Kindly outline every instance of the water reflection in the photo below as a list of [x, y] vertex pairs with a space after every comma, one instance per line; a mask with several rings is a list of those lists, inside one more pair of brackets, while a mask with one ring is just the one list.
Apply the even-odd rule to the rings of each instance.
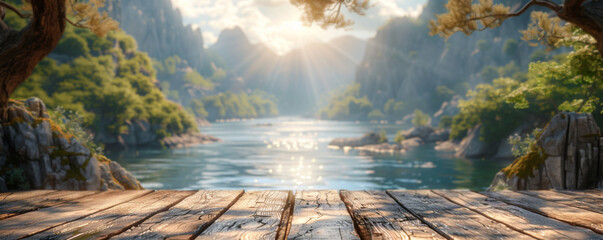
[[480, 190], [488, 186], [494, 174], [509, 163], [489, 160], [467, 160], [454, 158], [450, 153], [435, 152], [432, 145], [426, 145], [402, 154], [373, 154], [351, 150], [346, 152], [336, 149], [329, 149], [327, 145], [331, 139], [339, 137], [357, 137], [369, 131], [386, 130], [390, 139], [403, 126], [392, 124], [386, 125], [364, 123], [323, 121], [279, 118], [242, 122], [220, 123], [204, 128], [202, 132], [222, 138], [223, 142], [185, 149], [169, 150], [151, 150], [109, 153], [110, 157], [123, 165], [139, 179], [144, 187], [152, 189], [349, 189], [412, 189], [435, 188], [468, 188]]

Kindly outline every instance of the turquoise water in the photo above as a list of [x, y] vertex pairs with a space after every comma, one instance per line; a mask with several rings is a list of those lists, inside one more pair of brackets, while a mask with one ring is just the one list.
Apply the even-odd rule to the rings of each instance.
[[223, 142], [202, 145], [186, 149], [166, 150], [147, 150], [116, 152], [107, 154], [112, 160], [117, 161], [134, 174], [144, 187], [150, 189], [292, 189], [348, 189], [352, 190], [365, 189], [442, 189], [465, 188], [482, 190], [488, 187], [495, 173], [511, 162], [485, 159], [461, 159], [454, 157], [454, 153], [434, 151], [434, 144], [428, 144], [402, 154], [370, 154], [354, 150], [346, 151], [328, 148], [328, 144], [333, 138], [346, 137], [357, 137], [369, 131], [379, 132], [382, 128], [388, 133], [388, 137], [391, 141], [398, 130], [403, 129], [402, 125], [328, 121], [284, 117], [280, 118], [223, 123], [216, 123], [209, 127], [202, 127], [201, 132], [221, 138]]

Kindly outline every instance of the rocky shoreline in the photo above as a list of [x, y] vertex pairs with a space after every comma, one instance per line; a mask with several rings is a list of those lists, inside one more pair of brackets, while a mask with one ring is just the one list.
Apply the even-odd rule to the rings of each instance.
[[74, 136], [64, 130], [50, 119], [43, 102], [37, 98], [30, 98], [23, 102], [13, 100], [9, 103], [8, 118], [0, 128], [0, 190], [52, 189], [61, 190], [107, 190], [111, 189], [128, 190], [143, 189], [135, 177], [116, 162], [111, 161], [102, 155], [92, 152]]
[[563, 112], [554, 116], [544, 129], [542, 134], [538, 138], [529, 153], [516, 159], [513, 163], [499, 172], [494, 179], [489, 190], [500, 190], [504, 189], [521, 190], [567, 189], [574, 190], [580, 189], [599, 188], [603, 187], [603, 139], [599, 128], [592, 114]]
[[155, 132], [160, 126], [150, 126], [149, 121], [139, 120], [132, 120], [127, 123], [127, 131], [116, 136], [104, 132], [100, 132], [95, 136], [95, 140], [103, 144], [110, 149], [125, 149], [148, 148], [177, 148], [188, 147], [220, 141], [220, 139], [207, 135], [202, 134], [197, 132], [185, 133], [168, 137], [162, 138]]
[[161, 146], [168, 148], [183, 148], [190, 147], [203, 144], [207, 144], [216, 142], [220, 142], [221, 140], [215, 137], [208, 135], [204, 135], [200, 133], [186, 133], [165, 138], [161, 140]]

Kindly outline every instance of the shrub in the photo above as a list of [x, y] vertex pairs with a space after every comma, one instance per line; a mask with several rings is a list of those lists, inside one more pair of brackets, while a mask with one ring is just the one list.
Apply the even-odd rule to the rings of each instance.
[[440, 121], [438, 127], [444, 129], [450, 128], [452, 125], [452, 117], [447, 115], [444, 115], [440, 117]]
[[405, 137], [403, 135], [403, 131], [398, 131], [396, 134], [394, 141], [394, 142], [399, 143], [405, 140]]
[[414, 113], [414, 118], [412, 119], [412, 123], [413, 125], [418, 127], [422, 126], [426, 126], [429, 123], [430, 117], [426, 114], [421, 111], [422, 110], [416, 109]]
[[381, 129], [379, 135], [379, 143], [383, 143], [388, 142], [388, 140], [386, 132], [384, 129]]

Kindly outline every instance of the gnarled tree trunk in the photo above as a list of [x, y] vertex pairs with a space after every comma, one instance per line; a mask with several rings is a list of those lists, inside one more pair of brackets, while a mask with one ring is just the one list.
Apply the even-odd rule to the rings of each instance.
[[570, 0], [565, 0], [563, 7], [560, 11], [557, 11], [557, 15], [562, 19], [579, 27], [589, 34], [594, 37], [597, 42], [597, 47], [600, 53], [603, 57], [603, 1]]
[[[1, 20], [0, 23], [0, 109], [2, 113], [0, 115], [0, 122], [5, 121], [7, 113], [8, 101], [10, 94], [31, 75], [35, 66], [40, 61], [52, 51], [58, 43], [65, 29], [66, 21], [65, 0], [30, 0], [32, 7], [33, 17], [28, 25], [23, 29], [19, 31], [9, 29]], [[0, 6], [1, 12], [5, 9]]]

